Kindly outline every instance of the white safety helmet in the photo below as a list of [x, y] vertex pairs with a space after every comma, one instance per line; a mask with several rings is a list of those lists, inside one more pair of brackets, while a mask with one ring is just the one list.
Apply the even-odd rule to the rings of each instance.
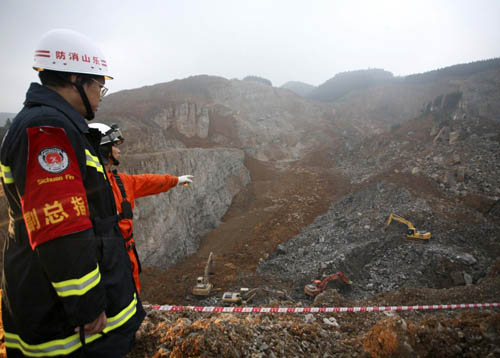
[[108, 71], [108, 65], [103, 54], [93, 41], [87, 37], [75, 31], [67, 29], [54, 29], [43, 35], [35, 50], [33, 68], [38, 71], [48, 70], [104, 76], [107, 79], [112, 79]]
[[117, 124], [112, 124], [111, 126], [101, 123], [92, 123], [88, 125], [91, 128], [97, 129], [101, 132], [102, 136], [101, 140], [100, 145], [101, 146], [111, 143], [119, 145], [125, 140], [120, 129]]

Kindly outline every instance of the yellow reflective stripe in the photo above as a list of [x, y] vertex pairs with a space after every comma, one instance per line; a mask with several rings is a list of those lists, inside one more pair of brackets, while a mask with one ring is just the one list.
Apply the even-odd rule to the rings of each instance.
[[98, 157], [91, 154], [91, 152], [87, 149], [85, 149], [86, 159], [86, 165], [89, 166], [94, 167], [98, 172], [102, 172], [105, 178], [107, 178], [102, 165], [99, 161]]
[[11, 172], [11, 168], [8, 166], [1, 164], [0, 163], [1, 167], [2, 177], [4, 181], [5, 184], [9, 184], [14, 183], [14, 179]]
[[64, 339], [59, 339], [35, 345], [24, 342], [19, 335], [5, 332], [5, 344], [8, 349], [20, 349], [25, 356], [37, 357], [48, 356], [67, 355], [77, 350], [82, 345], [78, 333]]
[[137, 297], [135, 292], [134, 297], [131, 303], [126, 307], [119, 313], [113, 317], [107, 318], [107, 324], [103, 331], [105, 333], [106, 333], [121, 326], [127, 322], [136, 312], [137, 308]]
[[[7, 332], [4, 332], [5, 336], [5, 344], [8, 349], [20, 349], [24, 355], [32, 357], [46, 357], [71, 354], [82, 346], [78, 333], [63, 339], [58, 339], [35, 345], [24, 342], [19, 335]], [[116, 315], [112, 317], [108, 317], [106, 326], [103, 332], [107, 333], [123, 325], [136, 313], [137, 305], [137, 297], [135, 292], [131, 303]], [[103, 336], [102, 334], [98, 333], [85, 338], [85, 342], [90, 343]]]
[[79, 296], [83, 295], [98, 284], [101, 279], [100, 271], [99, 270], [99, 266], [97, 265], [96, 269], [82, 277], [77, 279], [72, 279], [64, 281], [58, 282], [52, 282], [52, 285], [55, 289], [59, 297], [65, 297], [74, 295]]

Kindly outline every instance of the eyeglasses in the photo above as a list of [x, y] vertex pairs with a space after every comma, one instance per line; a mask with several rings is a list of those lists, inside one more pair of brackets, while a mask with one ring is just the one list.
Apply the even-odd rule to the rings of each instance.
[[100, 96], [101, 98], [105, 96], [107, 94], [108, 90], [108, 88], [106, 87], [98, 81], [96, 79], [92, 78], [91, 79], [99, 85], [100, 89]]

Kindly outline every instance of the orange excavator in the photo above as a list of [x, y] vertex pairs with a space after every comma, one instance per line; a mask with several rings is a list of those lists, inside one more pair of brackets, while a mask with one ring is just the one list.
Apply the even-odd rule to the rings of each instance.
[[304, 290], [305, 294], [311, 296], [316, 296], [324, 290], [328, 282], [331, 281], [336, 280], [340, 278], [341, 279], [348, 285], [352, 285], [352, 281], [348, 280], [341, 271], [326, 277], [322, 280], [316, 280], [311, 284], [309, 284], [305, 285]]

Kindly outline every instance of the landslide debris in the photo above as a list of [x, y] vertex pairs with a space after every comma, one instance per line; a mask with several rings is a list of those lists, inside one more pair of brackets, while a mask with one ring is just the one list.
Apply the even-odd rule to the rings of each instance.
[[[136, 345], [127, 358], [163, 357], [360, 357], [498, 357], [500, 353], [500, 309], [466, 310], [415, 311], [315, 314], [280, 314], [202, 313], [190, 311], [168, 312], [150, 310], [139, 332]], [[389, 292], [376, 296], [369, 300], [351, 301], [344, 299], [334, 290], [327, 290], [314, 302], [319, 306], [335, 306], [341, 303], [346, 305], [413, 304], [423, 299], [430, 304], [449, 303], [461, 298], [465, 303], [480, 300], [492, 302], [500, 295], [500, 260], [498, 260], [480, 284], [449, 289], [407, 289]], [[293, 306], [308, 305], [312, 302], [295, 303], [274, 301], [270, 306]]]

